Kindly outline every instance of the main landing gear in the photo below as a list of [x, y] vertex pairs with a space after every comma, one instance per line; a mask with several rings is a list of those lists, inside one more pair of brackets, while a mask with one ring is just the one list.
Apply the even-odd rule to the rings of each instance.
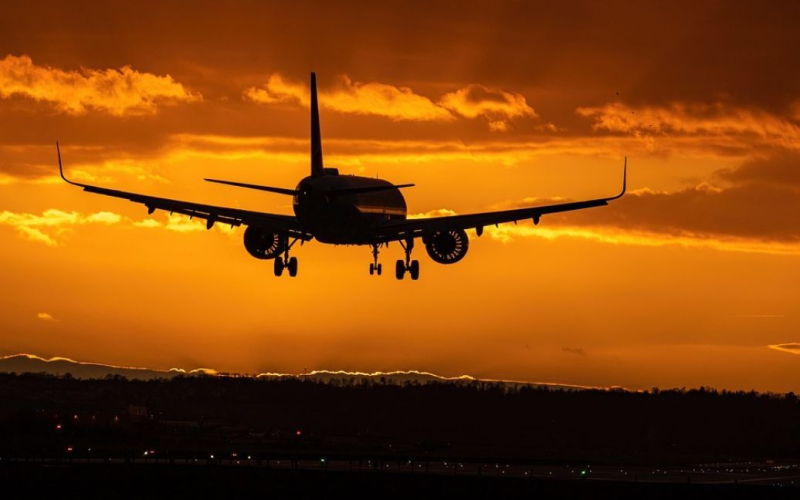
[[376, 274], [380, 276], [382, 272], [382, 264], [378, 263], [379, 247], [379, 243], [371, 244], [372, 247], [373, 263], [371, 263], [369, 269], [370, 275]]
[[290, 243], [285, 245], [284, 257], [276, 256], [274, 260], [274, 275], [280, 277], [283, 273], [285, 268], [288, 272], [290, 277], [296, 277], [298, 270], [298, 261], [296, 257], [289, 257], [290, 248], [299, 240], [295, 239]]
[[413, 238], [409, 238], [404, 243], [401, 239], [400, 243], [405, 251], [405, 261], [399, 259], [396, 263], [396, 278], [401, 281], [407, 271], [410, 275], [412, 280], [418, 280], [419, 276], [419, 262], [416, 260], [410, 260], [412, 249], [413, 251], [414, 242]]

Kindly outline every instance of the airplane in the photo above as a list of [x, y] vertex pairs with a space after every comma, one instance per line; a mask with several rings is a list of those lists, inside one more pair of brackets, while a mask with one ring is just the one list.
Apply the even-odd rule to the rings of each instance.
[[156, 197], [94, 186], [71, 181], [64, 174], [59, 145], [56, 141], [60, 174], [63, 180], [88, 192], [124, 199], [145, 205], [150, 215], [158, 209], [205, 220], [207, 229], [211, 229], [215, 223], [246, 227], [243, 237], [245, 248], [252, 257], [273, 261], [274, 276], [281, 276], [285, 269], [292, 278], [298, 274], [298, 260], [289, 253], [298, 241], [302, 244], [313, 239], [326, 244], [371, 246], [373, 261], [368, 268], [371, 275], [382, 275], [382, 264], [378, 262], [380, 249], [396, 241], [403, 247], [405, 258], [396, 261], [395, 276], [400, 281], [409, 273], [411, 280], [418, 280], [420, 272], [419, 261], [411, 258], [415, 240], [420, 239], [431, 259], [438, 264], [455, 264], [464, 258], [469, 248], [468, 230], [474, 230], [478, 237], [482, 235], [484, 227], [530, 219], [537, 225], [543, 215], [603, 206], [625, 195], [627, 180], [627, 156], [624, 163], [622, 192], [612, 197], [507, 210], [407, 220], [407, 205], [401, 190], [415, 184], [394, 184], [382, 179], [340, 174], [337, 168], [324, 167], [317, 93], [316, 74], [311, 72], [311, 172], [293, 189], [214, 179], [203, 179], [210, 182], [293, 197], [294, 216], [245, 210]]

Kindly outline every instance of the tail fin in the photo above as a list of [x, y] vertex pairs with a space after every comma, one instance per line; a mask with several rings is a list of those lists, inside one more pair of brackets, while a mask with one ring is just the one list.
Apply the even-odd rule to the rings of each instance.
[[311, 176], [323, 175], [323, 162], [320, 127], [318, 102], [317, 93], [316, 76], [314, 72], [311, 73]]

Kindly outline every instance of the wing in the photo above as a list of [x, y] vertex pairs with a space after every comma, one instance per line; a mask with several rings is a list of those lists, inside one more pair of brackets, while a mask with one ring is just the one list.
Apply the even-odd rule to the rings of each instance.
[[68, 183], [83, 188], [84, 191], [123, 199], [142, 204], [148, 208], [148, 213], [152, 214], [156, 209], [186, 215], [192, 218], [199, 218], [207, 221], [207, 228], [210, 229], [217, 222], [234, 226], [253, 226], [285, 233], [292, 237], [302, 240], [312, 240], [312, 235], [306, 231], [296, 218], [291, 216], [258, 212], [196, 203], [138, 194], [73, 182], [65, 177], [61, 161], [60, 149], [57, 144], [59, 167], [61, 177]]
[[612, 197], [526, 208], [500, 211], [399, 221], [388, 221], [376, 229], [379, 241], [393, 241], [419, 237], [432, 232], [454, 230], [476, 229], [480, 232], [484, 226], [494, 225], [528, 219], [532, 219], [537, 225], [541, 216], [550, 214], [584, 209], [608, 205], [608, 203], [621, 197], [625, 194], [627, 181], [627, 157], [625, 160], [622, 191], [617, 195]]

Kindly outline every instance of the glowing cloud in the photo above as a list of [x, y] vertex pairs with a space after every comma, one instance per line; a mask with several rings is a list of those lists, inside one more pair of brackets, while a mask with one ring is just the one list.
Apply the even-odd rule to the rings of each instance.
[[755, 239], [700, 235], [688, 233], [684, 235], [673, 235], [662, 233], [599, 226], [595, 227], [560, 226], [553, 228], [539, 226], [535, 227], [530, 223], [521, 223], [517, 225], [502, 225], [497, 228], [489, 226], [484, 230], [492, 238], [503, 243], [511, 243], [515, 238], [534, 237], [550, 241], [562, 238], [573, 238], [615, 245], [628, 245], [648, 247], [673, 247], [707, 249], [734, 252], [800, 256], [800, 244], [794, 243], [768, 242]]
[[671, 134], [711, 136], [752, 136], [774, 145], [794, 149], [800, 148], [800, 127], [790, 121], [762, 110], [731, 106], [720, 103], [708, 104], [685, 102], [677, 102], [667, 106], [647, 106], [634, 108], [620, 103], [613, 103], [598, 107], [581, 107], [576, 110], [577, 114], [594, 120], [593, 129], [621, 133], [627, 133], [654, 138], [658, 136]]
[[41, 215], [4, 211], [0, 213], [0, 225], [7, 225], [16, 229], [20, 235], [32, 241], [40, 242], [53, 247], [58, 245], [57, 238], [73, 226], [89, 224], [104, 224], [109, 225], [118, 223], [123, 219], [120, 215], [109, 212], [101, 212], [85, 215], [78, 212], [66, 212], [55, 209], [48, 209]]
[[50, 314], [45, 312], [40, 312], [39, 314], [38, 312], [36, 317], [40, 320], [45, 321], [56, 321], [54, 317]]
[[[382, 116], [395, 120], [424, 121], [447, 121], [459, 116], [471, 119], [482, 117], [488, 118], [490, 130], [505, 131], [509, 129], [509, 120], [524, 117], [536, 118], [537, 114], [522, 95], [474, 84], [444, 95], [438, 102], [416, 93], [410, 88], [375, 82], [365, 83], [352, 81], [349, 77], [343, 75], [337, 88], [326, 92], [320, 91], [320, 106], [344, 113]], [[305, 85], [286, 82], [280, 74], [272, 74], [264, 86], [247, 88], [243, 93], [244, 98], [255, 102], [268, 104], [283, 103], [309, 105], [309, 91]]]
[[486, 117], [489, 121], [489, 126], [491, 131], [508, 131], [510, 119], [525, 117], [536, 118], [537, 114], [521, 94], [491, 88], [475, 84], [473, 84], [443, 96], [440, 101], [441, 106], [467, 118]]
[[89, 108], [103, 111], [116, 116], [154, 114], [161, 103], [190, 102], [200, 100], [202, 96], [189, 92], [169, 75], [161, 76], [139, 72], [127, 66], [117, 69], [100, 70], [83, 68], [76, 71], [66, 71], [52, 67], [35, 65], [28, 55], [19, 56], [9, 55], [0, 61], [0, 97], [24, 96], [34, 100], [51, 103], [60, 111], [75, 115], [85, 114]]
[[[382, 116], [395, 120], [425, 121], [448, 120], [454, 118], [447, 110], [438, 106], [426, 97], [414, 93], [410, 88], [394, 86], [376, 82], [366, 83], [352, 81], [349, 77], [343, 75], [339, 86], [334, 91], [320, 92], [320, 106], [344, 113]], [[253, 87], [244, 91], [244, 97], [255, 102], [270, 104], [277, 103], [299, 103], [307, 106], [309, 102], [309, 90], [304, 85], [288, 83], [278, 74], [273, 74], [262, 88]]]
[[[183, 215], [169, 215], [166, 223], [162, 223], [155, 219], [145, 219], [131, 224], [135, 227], [144, 228], [163, 228], [167, 230], [181, 233], [194, 232], [203, 232], [208, 230], [205, 222], [200, 219], [191, 219]], [[235, 230], [230, 226], [222, 224], [218, 224], [213, 227], [227, 234], [232, 234]]]
[[767, 345], [768, 348], [797, 355], [800, 355], [800, 343], [796, 342], [791, 343], [787, 343], [772, 345]]
[[270, 76], [267, 83], [260, 88], [254, 87], [246, 89], [243, 93], [244, 97], [254, 102], [266, 104], [283, 103], [298, 103], [308, 105], [310, 97], [308, 89], [304, 85], [286, 82], [281, 75], [276, 73]]
[[448, 209], [441, 208], [443, 209], [437, 209], [422, 213], [413, 214], [409, 214], [408, 217], [410, 219], [424, 219], [436, 217], [449, 216], [458, 215], [455, 211]]
[[324, 96], [328, 102], [327, 106], [344, 113], [365, 114], [372, 114], [387, 117], [396, 120], [428, 121], [449, 120], [453, 118], [448, 111], [438, 106], [426, 97], [414, 93], [410, 88], [394, 86], [375, 82], [369, 83], [352, 82], [346, 75], [343, 79], [343, 86], [335, 91]]

